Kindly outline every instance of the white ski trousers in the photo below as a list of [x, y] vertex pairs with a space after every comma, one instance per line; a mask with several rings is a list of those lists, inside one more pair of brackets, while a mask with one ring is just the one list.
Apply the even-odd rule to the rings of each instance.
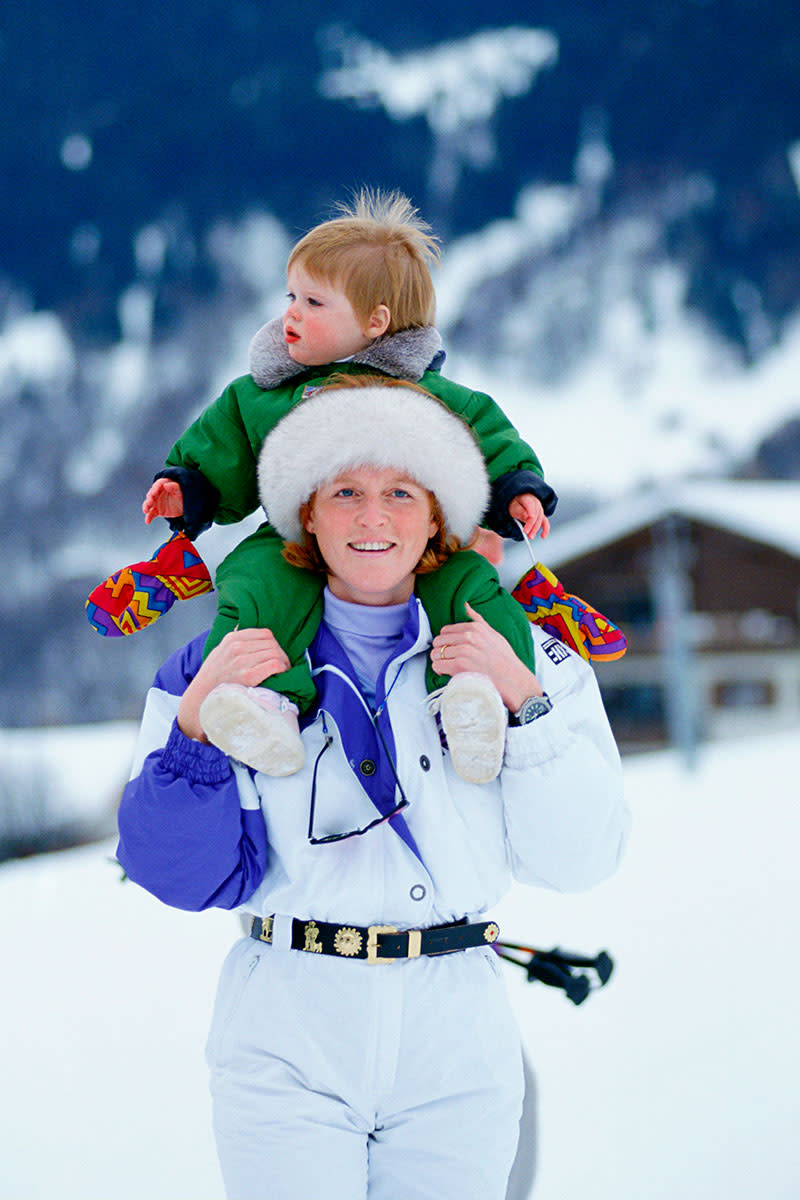
[[217, 1146], [228, 1200], [503, 1200], [517, 1144], [523, 1087], [520, 1039], [496, 955], [489, 947], [378, 965], [275, 947], [245, 937], [234, 945], [223, 966], [207, 1049]]

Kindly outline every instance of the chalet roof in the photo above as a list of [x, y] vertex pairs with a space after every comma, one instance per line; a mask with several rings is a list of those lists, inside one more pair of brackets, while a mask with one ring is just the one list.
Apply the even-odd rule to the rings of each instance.
[[[534, 553], [554, 569], [648, 527], [667, 516], [675, 515], [714, 526], [779, 549], [800, 559], [800, 483], [718, 480], [701, 482], [683, 482], [631, 492], [561, 526], [556, 519], [554, 530], [546, 542], [535, 542]], [[522, 548], [515, 545], [509, 566], [511, 575], [522, 564], [523, 571], [530, 560]]]

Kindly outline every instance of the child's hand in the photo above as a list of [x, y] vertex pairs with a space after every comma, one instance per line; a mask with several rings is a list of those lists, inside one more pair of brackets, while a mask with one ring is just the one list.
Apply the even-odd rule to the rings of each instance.
[[504, 555], [503, 539], [499, 534], [479, 526], [476, 530], [474, 537], [468, 547], [485, 557], [493, 565], [497, 566], [502, 563]]
[[513, 498], [508, 507], [509, 515], [523, 524], [525, 535], [529, 538], [533, 538], [540, 532], [542, 538], [546, 538], [550, 531], [550, 523], [544, 512], [541, 502], [533, 495], [529, 493], [523, 493]]
[[150, 523], [157, 517], [165, 517], [169, 519], [182, 516], [184, 510], [182, 490], [179, 484], [175, 481], [164, 478], [159, 478], [153, 483], [145, 497], [142, 507], [146, 524]]

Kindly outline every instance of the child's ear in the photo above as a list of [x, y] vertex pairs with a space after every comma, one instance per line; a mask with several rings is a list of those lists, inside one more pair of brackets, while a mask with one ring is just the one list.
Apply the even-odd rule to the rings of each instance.
[[391, 314], [389, 308], [384, 304], [379, 304], [372, 313], [368, 321], [366, 331], [367, 335], [372, 338], [377, 338], [383, 335], [387, 330], [391, 322]]

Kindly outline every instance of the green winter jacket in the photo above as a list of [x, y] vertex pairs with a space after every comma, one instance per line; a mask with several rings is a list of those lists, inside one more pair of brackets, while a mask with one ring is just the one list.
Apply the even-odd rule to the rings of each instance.
[[[504, 536], [519, 536], [507, 513], [508, 504], [517, 493], [532, 492], [539, 497], [548, 516], [556, 506], [555, 492], [544, 482], [541, 464], [531, 447], [522, 440], [497, 404], [488, 395], [470, 390], [443, 377], [436, 368], [442, 356], [440, 335], [432, 327], [404, 331], [378, 341], [352, 360], [319, 367], [301, 367], [292, 360], [283, 341], [282, 324], [279, 318], [262, 327], [250, 345], [250, 373], [233, 381], [177, 441], [168, 455], [166, 477], [178, 478], [184, 487], [185, 527], [191, 538], [213, 521], [221, 524], [236, 523], [251, 514], [260, 504], [257, 481], [257, 463], [263, 440], [281, 418], [302, 400], [307, 389], [319, 386], [333, 375], [374, 373], [411, 380], [429, 391], [470, 425], [483, 451], [492, 487], [492, 501], [485, 522]], [[193, 502], [185, 473], [200, 473], [201, 501]], [[204, 518], [196, 517], [200, 506]]]

